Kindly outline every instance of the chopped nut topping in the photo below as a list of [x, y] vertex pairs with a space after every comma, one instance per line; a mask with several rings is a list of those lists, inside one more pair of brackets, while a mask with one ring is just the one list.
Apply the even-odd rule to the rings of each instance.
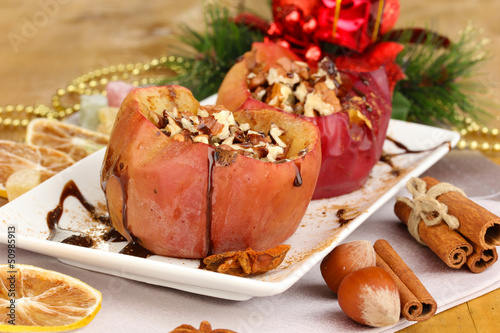
[[261, 67], [256, 65], [247, 76], [247, 84], [253, 98], [266, 103], [271, 106], [279, 108], [289, 113], [302, 114], [307, 117], [322, 116], [327, 116], [337, 112], [342, 111], [342, 106], [338, 98], [339, 88], [342, 83], [340, 75], [337, 70], [334, 63], [328, 58], [324, 58], [318, 65], [318, 69], [315, 73], [311, 73], [307, 64], [297, 61], [293, 61], [287, 58], [281, 58], [276, 63], [276, 67], [272, 67], [266, 72], [259, 71]]
[[[245, 123], [240, 125], [236, 122], [232, 113], [218, 106], [200, 107], [197, 117], [191, 114], [182, 114], [177, 111], [177, 117], [166, 111], [163, 112], [163, 117], [158, 119], [158, 126], [166, 135], [179, 142], [191, 142], [202, 143], [214, 146], [222, 157], [227, 156], [219, 152], [226, 149], [230, 154], [225, 158], [220, 158], [219, 164], [226, 166], [231, 164], [237, 154], [239, 154], [264, 161], [273, 163], [285, 160], [289, 148], [281, 137], [286, 132], [273, 123], [268, 133], [258, 132], [251, 129], [249, 124]], [[207, 110], [211, 110], [211, 115]]]

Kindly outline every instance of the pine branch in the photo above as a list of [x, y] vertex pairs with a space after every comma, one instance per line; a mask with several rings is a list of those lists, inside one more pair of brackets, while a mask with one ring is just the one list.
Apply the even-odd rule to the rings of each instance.
[[253, 42], [262, 40], [263, 36], [245, 26], [236, 25], [230, 17], [227, 9], [209, 5], [204, 12], [205, 29], [202, 33], [196, 31], [186, 25], [181, 27], [182, 32], [179, 38], [188, 48], [179, 49], [177, 55], [183, 57], [183, 62], [180, 64], [176, 62], [167, 62], [166, 65], [176, 71], [179, 75], [165, 80], [164, 84], [178, 84], [189, 88], [197, 99], [201, 100], [216, 93], [225, 75], [242, 54], [250, 50]]
[[477, 67], [488, 58], [483, 50], [484, 45], [476, 32], [470, 26], [462, 34], [457, 42], [444, 47], [432, 32], [423, 35], [421, 40], [410, 44], [410, 35], [401, 35], [399, 42], [405, 45], [405, 49], [400, 53], [397, 60], [399, 65], [403, 68], [407, 78], [399, 82], [396, 87], [396, 91], [400, 93], [409, 101], [410, 107], [407, 120], [431, 124], [437, 124], [450, 126], [463, 126], [462, 116], [467, 116], [478, 121], [485, 118], [489, 113], [483, 109], [485, 104], [481, 99], [481, 95], [488, 89], [478, 80]]

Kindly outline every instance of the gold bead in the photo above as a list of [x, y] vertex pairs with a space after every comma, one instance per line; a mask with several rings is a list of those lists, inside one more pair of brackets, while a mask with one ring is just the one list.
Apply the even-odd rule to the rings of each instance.
[[159, 60], [157, 59], [152, 59], [150, 63], [152, 66], [157, 66], [159, 64]]
[[17, 105], [15, 108], [16, 112], [20, 112], [24, 110], [24, 106], [21, 104]]
[[140, 74], [140, 70], [136, 68], [137, 69], [133, 69], [131, 72], [132, 75], [136, 75]]
[[81, 107], [81, 105], [77, 103], [78, 104], [74, 104], [73, 106], [73, 110], [75, 111], [79, 111]]
[[103, 68], [102, 71], [103, 76], [104, 75], [108, 75], [110, 71], [109, 68]]
[[183, 57], [177, 57], [176, 62], [179, 63], [183, 63], [184, 61]]
[[487, 135], [489, 131], [488, 127], [482, 127], [481, 129], [481, 133], [485, 135]]
[[132, 85], [137, 86], [139, 86], [139, 81], [135, 80], [137, 81], [133, 81], [132, 84]]
[[500, 152], [500, 143], [497, 143], [493, 144], [493, 148], [492, 146], [493, 151], [498, 152]]
[[85, 89], [84, 91], [84, 95], [91, 95], [92, 94], [92, 90], [90, 89]]
[[60, 111], [57, 113], [57, 117], [60, 118], [62, 118], [66, 116], [66, 112], [64, 111]]
[[126, 79], [130, 78], [130, 74], [128, 73], [124, 73], [121, 75], [122, 79]]
[[143, 66], [143, 64], [141, 63], [137, 63], [134, 65], [135, 69], [139, 69], [140, 70]]
[[[176, 61], [176, 57], [172, 55], [173, 56], [169, 56], [168, 59], [169, 62], [174, 62]], [[167, 60], [167, 58], [166, 57], [162, 57], [160, 61], [162, 62], [166, 62]]]
[[117, 71], [123, 71], [125, 70], [125, 66], [124, 64], [120, 64], [118, 65], [117, 66]]
[[112, 66], [109, 67], [109, 72], [111, 73], [115, 73], [117, 70], [117, 66], [112, 65]]
[[57, 95], [60, 96], [64, 96], [66, 92], [64, 89], [58, 89], [57, 91]]
[[118, 75], [115, 75], [111, 76], [110, 80], [113, 81], [118, 81], [119, 80], [119, 76]]
[[101, 95], [106, 96], [107, 96], [107, 91], [106, 90], [102, 90], [101, 93]]
[[33, 113], [34, 107], [32, 106], [28, 106], [25, 108], [25, 112], [29, 114]]
[[490, 145], [489, 143], [485, 141], [486, 142], [482, 142], [480, 145], [480, 149], [483, 151], [486, 151], [490, 149]]
[[73, 108], [66, 108], [64, 111], [64, 115], [70, 115], [74, 112]]
[[478, 142], [475, 140], [473, 140], [469, 142], [469, 149], [474, 150], [476, 150], [478, 147]]
[[127, 64], [125, 67], [127, 71], [132, 71], [134, 68], [134, 64]]
[[89, 87], [93, 88], [97, 86], [97, 81], [93, 80], [92, 80], [88, 83]]
[[22, 119], [20, 124], [22, 127], [26, 127], [29, 123], [29, 119]]
[[53, 100], [52, 105], [53, 106], [56, 108], [60, 106], [61, 105], [60, 100]]
[[461, 137], [462, 136], [466, 136], [468, 134], [468, 130], [466, 129], [461, 129], [460, 132]]
[[5, 107], [5, 111], [8, 112], [13, 112], [14, 110], [14, 106], [12, 105], [8, 105]]
[[71, 93], [75, 91], [76, 87], [73, 85], [68, 85], [66, 88], [67, 92]]
[[3, 107], [0, 107], [0, 114], [3, 113], [4, 110]]
[[499, 134], [499, 130], [496, 128], [494, 128], [490, 130], [491, 134], [491, 135], [496, 136]]
[[108, 81], [108, 79], [106, 78], [101, 78], [99, 82], [102, 86], [103, 86], [107, 85]]
[[94, 74], [91, 72], [87, 74], [85, 74], [80, 77], [82, 79], [79, 81], [84, 82], [85, 82], [94, 77]]
[[3, 124], [6, 126], [10, 126], [11, 122], [12, 124], [12, 119], [10, 118], [6, 118], [3, 120]]
[[457, 144], [457, 148], [460, 149], [466, 149], [467, 147], [467, 143], [466, 141], [462, 139], [463, 140], [459, 140], [459, 142]]
[[82, 82], [83, 83], [79, 83], [78, 85], [78, 89], [85, 89], [86, 88], [86, 84]]
[[146, 71], [150, 69], [150, 65], [148, 64], [144, 64], [142, 68], [142, 69]]
[[14, 119], [12, 122], [12, 126], [17, 127], [19, 126], [21, 121], [19, 120], [21, 119]]
[[467, 117], [466, 117], [464, 121], [466, 124], [471, 124], [473, 122], [471, 118]]
[[98, 77], [102, 76], [102, 71], [99, 69], [98, 69], [94, 71], [94, 77]]

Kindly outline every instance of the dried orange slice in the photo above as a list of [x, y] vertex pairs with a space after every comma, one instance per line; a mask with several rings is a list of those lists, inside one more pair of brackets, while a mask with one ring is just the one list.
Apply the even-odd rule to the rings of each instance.
[[50, 119], [40, 118], [31, 120], [27, 128], [26, 137], [26, 142], [30, 144], [56, 149], [70, 155], [76, 161], [77, 161], [106, 146], [110, 137], [105, 134], [89, 130], [72, 124]]
[[0, 265], [0, 332], [50, 332], [71, 330], [83, 327], [93, 320], [101, 307], [102, 296], [100, 292], [81, 281], [70, 276], [56, 272], [32, 266], [16, 264], [13, 269], [8, 265]]
[[5, 140], [0, 140], [0, 196], [4, 197], [8, 197], [6, 186], [7, 179], [14, 173], [24, 169], [40, 170], [40, 181], [42, 182], [76, 162], [68, 155], [62, 152], [53, 149]]

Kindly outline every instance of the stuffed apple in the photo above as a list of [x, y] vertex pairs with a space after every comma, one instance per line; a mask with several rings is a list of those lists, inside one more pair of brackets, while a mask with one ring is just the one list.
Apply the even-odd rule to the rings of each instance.
[[351, 192], [363, 186], [367, 179], [372, 168], [380, 158], [388, 124], [391, 114], [391, 100], [386, 72], [383, 68], [367, 73], [359, 73], [338, 70], [332, 60], [326, 58], [312, 67], [302, 61], [291, 51], [275, 44], [267, 43], [254, 43], [252, 51], [246, 53], [240, 62], [236, 63], [227, 74], [219, 90], [217, 104], [222, 104], [231, 110], [272, 108], [287, 113], [299, 115], [317, 125], [321, 134], [322, 165], [313, 199], [333, 197]]
[[220, 106], [200, 106], [188, 89], [177, 86], [138, 88], [127, 95], [122, 103], [110, 138], [101, 172], [101, 182], [106, 198], [111, 221], [116, 230], [130, 241], [135, 241], [157, 255], [187, 258], [203, 258], [208, 255], [248, 249], [265, 250], [282, 243], [295, 232], [305, 212], [317, 182], [321, 161], [319, 130], [312, 124], [299, 117], [271, 110], [240, 111], [233, 113]]

